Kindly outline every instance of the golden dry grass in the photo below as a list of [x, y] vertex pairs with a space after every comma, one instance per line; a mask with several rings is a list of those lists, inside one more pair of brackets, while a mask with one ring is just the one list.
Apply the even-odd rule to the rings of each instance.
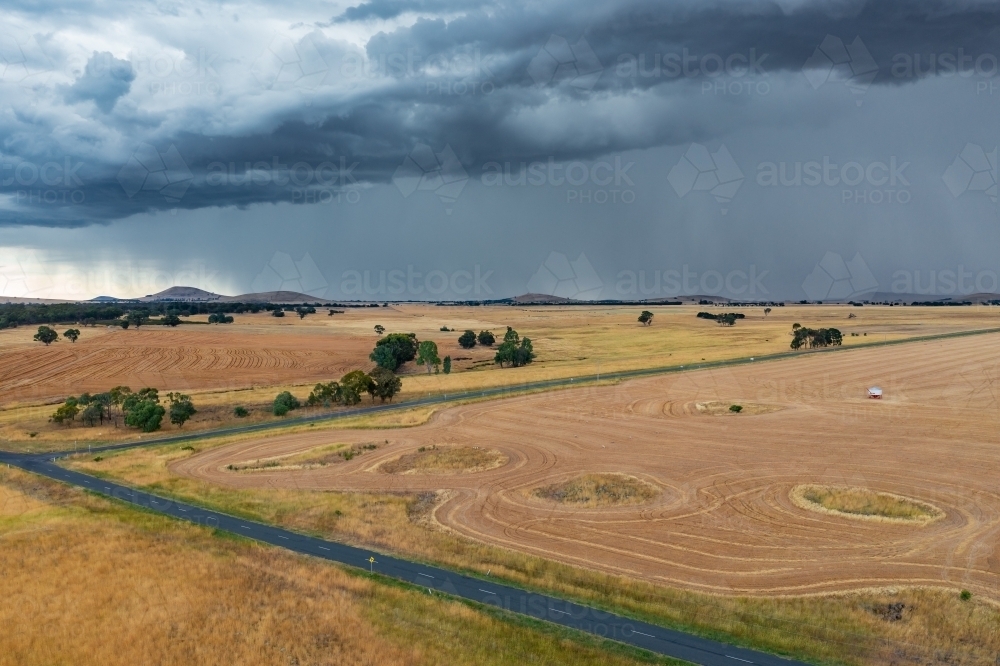
[[887, 492], [878, 492], [865, 488], [834, 486], [825, 486], [808, 484], [797, 486], [791, 490], [790, 497], [798, 506], [812, 510], [819, 509], [829, 513], [846, 515], [857, 518], [878, 520], [926, 523], [942, 518], [946, 515], [938, 508], [927, 503]]
[[438, 447], [434, 445], [386, 462], [378, 467], [379, 471], [391, 474], [404, 474], [414, 472], [436, 474], [453, 474], [478, 472], [496, 468], [507, 462], [507, 457], [499, 451], [474, 447]]
[[563, 482], [548, 485], [534, 489], [532, 493], [535, 497], [563, 504], [570, 504], [582, 507], [626, 506], [647, 502], [659, 495], [659, 491], [649, 484], [637, 478], [621, 474], [586, 474]]
[[[287, 664], [379, 666], [457, 664], [651, 664], [636, 652], [538, 623], [505, 619], [496, 613], [394, 584], [384, 584], [320, 561], [261, 546], [118, 505], [18, 471], [3, 469], [0, 475], [0, 570], [3, 574], [3, 601], [0, 605], [0, 626], [4, 627], [0, 663], [21, 666], [57, 664], [179, 664]], [[676, 663], [657, 659], [653, 663]]]

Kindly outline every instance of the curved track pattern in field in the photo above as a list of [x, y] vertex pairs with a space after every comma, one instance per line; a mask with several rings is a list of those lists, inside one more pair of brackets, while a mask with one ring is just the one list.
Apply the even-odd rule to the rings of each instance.
[[46, 347], [17, 348], [0, 351], [0, 401], [30, 402], [86, 392], [101, 392], [117, 385], [129, 385], [134, 389], [150, 386], [166, 390], [220, 389], [329, 380], [367, 363], [367, 356], [373, 342], [368, 338], [329, 335], [319, 331], [269, 333], [253, 330], [200, 326], [195, 330], [153, 328], [110, 332], [72, 344], [62, 343]]
[[[581, 566], [713, 593], [791, 595], [901, 585], [962, 587], [1000, 599], [1000, 514], [998, 410], [1000, 335], [895, 346], [635, 380], [615, 386], [589, 387], [456, 407], [441, 412], [429, 424], [406, 430], [338, 430], [264, 437], [209, 450], [173, 464], [176, 473], [232, 487], [281, 487], [359, 491], [448, 491], [434, 518], [469, 538]], [[855, 486], [907, 496], [942, 508], [944, 518], [923, 526], [868, 522], [803, 510], [788, 497], [791, 489], [803, 483]], [[598, 509], [553, 506], [530, 496], [532, 489], [584, 473], [626, 473], [655, 485], [663, 492], [648, 504]], [[489, 447], [503, 452], [510, 460], [499, 468], [462, 476], [380, 474], [379, 463], [430, 444]], [[227, 464], [295, 453], [333, 442], [384, 442], [390, 442], [350, 461], [319, 468], [248, 474], [226, 470]], [[691, 407], [703, 401], [748, 402], [781, 408], [767, 414], [706, 416]], [[886, 390], [883, 401], [866, 400], [865, 389], [876, 382]]]

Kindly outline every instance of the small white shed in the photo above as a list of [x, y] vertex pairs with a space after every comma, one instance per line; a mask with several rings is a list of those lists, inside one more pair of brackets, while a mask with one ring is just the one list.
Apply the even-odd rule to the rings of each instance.
[[882, 399], [883, 391], [880, 387], [876, 386], [871, 387], [867, 389], [869, 399]]

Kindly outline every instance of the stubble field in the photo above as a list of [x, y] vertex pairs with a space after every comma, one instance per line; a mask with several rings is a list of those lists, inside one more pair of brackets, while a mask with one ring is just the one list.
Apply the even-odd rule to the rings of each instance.
[[[432, 514], [438, 523], [471, 539], [606, 572], [716, 594], [798, 595], [895, 586], [961, 587], [1000, 601], [1000, 497], [994, 485], [997, 444], [1000, 335], [990, 334], [678, 374], [456, 407], [440, 412], [427, 424], [406, 430], [331, 430], [256, 438], [212, 449], [173, 463], [171, 472], [231, 488], [285, 488], [303, 490], [441, 492], [443, 498]], [[863, 488], [913, 499], [941, 510], [943, 518], [928, 523], [874, 522], [801, 508], [790, 497], [793, 489], [803, 483]], [[545, 501], [535, 495], [538, 488], [591, 473], [633, 476], [660, 491], [646, 503], [591, 509]], [[430, 446], [477, 447], [501, 452], [508, 460], [503, 466], [469, 474], [387, 473], [383, 466], [400, 457]], [[244, 471], [228, 468], [263, 459], [276, 460], [333, 443], [378, 445], [355, 458], [309, 468]], [[697, 409], [708, 402], [771, 406], [760, 414], [715, 414]], [[866, 399], [866, 388], [874, 383], [886, 389], [882, 401]]]
[[[77, 344], [62, 340], [47, 347], [31, 340], [33, 328], [0, 331], [0, 438], [12, 447], [33, 450], [54, 450], [75, 442], [103, 443], [136, 437], [136, 432], [127, 428], [63, 426], [48, 421], [55, 405], [67, 396], [104, 391], [118, 385], [190, 393], [200, 411], [184, 428], [194, 430], [244, 423], [231, 413], [236, 404], [250, 409], [249, 421], [270, 420], [268, 405], [278, 391], [289, 390], [303, 398], [315, 382], [336, 380], [349, 370], [372, 368], [368, 355], [378, 338], [372, 327], [380, 323], [390, 332], [411, 332], [437, 343], [440, 355], [453, 357], [453, 373], [428, 375], [411, 363], [403, 367], [404, 383], [400, 399], [552, 379], [787, 352], [791, 325], [836, 326], [845, 332], [844, 346], [1000, 326], [1000, 308], [964, 307], [947, 308], [816, 306], [775, 307], [766, 318], [761, 307], [653, 306], [654, 324], [644, 328], [635, 321], [641, 307], [547, 306], [448, 307], [408, 304], [380, 308], [349, 308], [342, 314], [327, 316], [324, 309], [301, 320], [293, 314], [277, 319], [264, 313], [237, 315], [232, 325], [185, 324], [178, 327], [150, 326], [126, 330], [84, 327]], [[533, 340], [538, 359], [530, 366], [511, 371], [492, 364], [493, 349], [481, 346], [466, 351], [456, 343], [461, 331], [490, 329], [500, 337], [508, 324]], [[701, 310], [745, 312], [746, 318], [730, 329], [694, 317]]]

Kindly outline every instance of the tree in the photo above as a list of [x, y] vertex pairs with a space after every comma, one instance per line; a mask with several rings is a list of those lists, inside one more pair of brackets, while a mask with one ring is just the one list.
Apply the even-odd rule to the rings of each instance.
[[126, 320], [128, 322], [136, 328], [138, 328], [145, 322], [146, 318], [146, 313], [141, 311], [132, 311], [128, 313]]
[[64, 331], [63, 336], [68, 339], [74, 344], [80, 336], [80, 330], [71, 328]]
[[158, 391], [154, 388], [144, 388], [137, 392], [126, 395], [122, 402], [122, 411], [124, 415], [124, 421], [127, 426], [139, 428], [146, 432], [152, 432], [159, 429], [163, 417], [166, 412], [163, 406], [159, 404]]
[[398, 364], [392, 348], [389, 346], [376, 346], [370, 356], [370, 360], [376, 363], [377, 366], [391, 371], [397, 368]]
[[90, 402], [80, 415], [81, 421], [88, 426], [94, 426], [99, 422], [103, 423], [104, 413], [103, 407], [98, 402]]
[[208, 319], [208, 323], [213, 324], [226, 324], [233, 323], [234, 318], [223, 313], [214, 313], [209, 315]]
[[284, 311], [279, 308], [272, 311], [272, 316], [277, 317], [284, 317]]
[[531, 340], [528, 338], [520, 339], [518, 333], [509, 326], [504, 337], [504, 342], [498, 347], [494, 358], [494, 362], [499, 364], [502, 368], [506, 362], [510, 367], [518, 367], [531, 363], [535, 357]]
[[128, 320], [123, 319], [118, 322], [120, 327], [124, 330], [128, 329], [130, 324]]
[[765, 318], [771, 313], [772, 309], [769, 307], [768, 307], [763, 310]]
[[277, 395], [273, 402], [272, 409], [275, 416], [283, 416], [290, 411], [300, 407], [300, 402], [290, 392], [284, 391]]
[[477, 338], [479, 343], [485, 346], [492, 346], [495, 342], [495, 336], [490, 330], [484, 330], [479, 333]]
[[78, 404], [76, 397], [70, 397], [56, 410], [51, 418], [57, 423], [61, 424], [68, 421], [73, 421], [80, 410]]
[[432, 341], [421, 341], [419, 345], [416, 361], [416, 365], [425, 365], [429, 375], [433, 368], [436, 373], [438, 367], [441, 363], [436, 343]]
[[325, 384], [321, 382], [316, 384], [306, 400], [306, 404], [311, 407], [319, 405], [326, 407], [330, 407], [332, 403], [337, 402], [340, 392], [340, 385], [336, 382], [331, 381]]
[[386, 331], [385, 327], [379, 324], [378, 324], [374, 326], [375, 333], [376, 332], [380, 337]]
[[34, 341], [39, 341], [43, 343], [47, 346], [58, 339], [59, 335], [55, 330], [47, 326], [42, 325], [38, 327], [37, 332], [33, 337]]
[[652, 312], [644, 310], [641, 313], [638, 318], [639, 322], [646, 326], [650, 325], [654, 316]]
[[450, 374], [452, 366], [452, 361], [450, 355], [444, 358], [443, 362], [443, 366], [442, 370], [444, 374]]
[[[391, 333], [376, 342], [376, 347], [370, 355], [370, 359], [381, 367], [394, 371], [402, 364], [415, 359], [418, 343], [415, 333]], [[388, 352], [380, 352], [379, 348], [387, 348]]]
[[356, 404], [361, 401], [361, 394], [369, 392], [369, 388], [373, 382], [372, 378], [366, 373], [360, 370], [355, 370], [344, 375], [340, 381], [340, 391], [339, 400], [343, 405], [347, 406]]
[[394, 395], [401, 390], [401, 381], [392, 371], [382, 367], [378, 367], [372, 371], [371, 376], [373, 383], [371, 390], [372, 398], [377, 397], [384, 403], [387, 399], [391, 402]]
[[316, 311], [314, 306], [310, 306], [308, 307], [298, 307], [294, 310], [300, 317], [302, 320], [306, 315], [311, 314], [315, 314]]
[[467, 349], [473, 348], [476, 344], [477, 340], [475, 332], [472, 330], [467, 330], [457, 339], [461, 347]]
[[180, 427], [197, 412], [189, 396], [183, 394], [170, 392], [166, 395], [171, 402], [169, 412], [170, 422]]
[[[175, 314], [170, 314], [165, 316], [162, 320], [162, 324], [168, 326], [175, 327], [181, 324], [181, 318]], [[211, 318], [217, 315], [210, 315], [209, 319], [211, 324]]]

